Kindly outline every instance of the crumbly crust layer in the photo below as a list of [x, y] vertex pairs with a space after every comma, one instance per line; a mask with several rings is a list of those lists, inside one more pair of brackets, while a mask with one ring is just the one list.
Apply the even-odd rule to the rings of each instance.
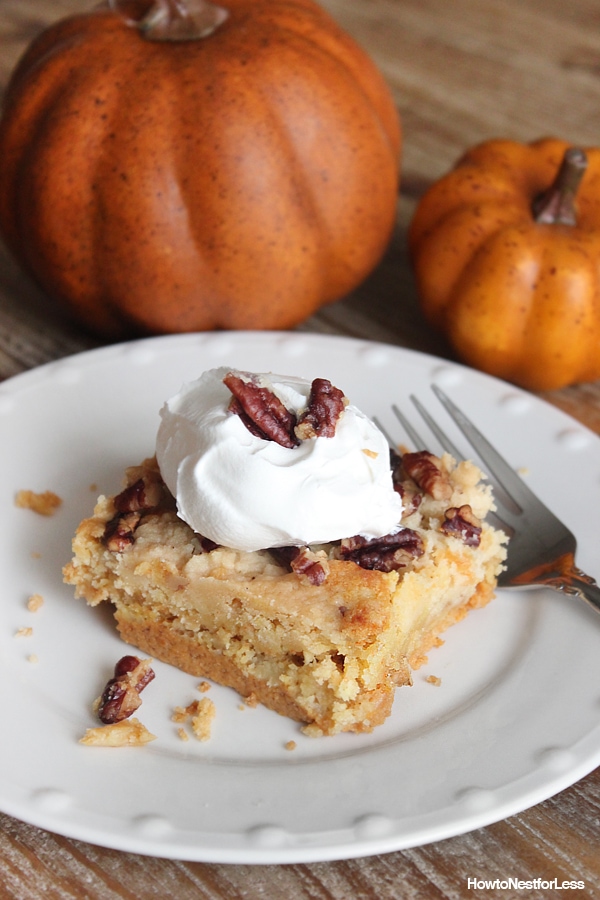
[[453, 492], [441, 502], [427, 495], [402, 523], [419, 534], [424, 552], [398, 571], [387, 572], [363, 568], [354, 561], [339, 559], [339, 548], [333, 545], [310, 548], [326, 561], [327, 578], [319, 585], [294, 572], [269, 552], [244, 553], [220, 547], [211, 548], [176, 515], [174, 501], [162, 484], [154, 458], [127, 471], [128, 486], [140, 480], [160, 487], [160, 500], [134, 523], [131, 539], [109, 549], [106, 539], [107, 529], [118, 513], [114, 498], [100, 497], [92, 517], [81, 522], [73, 542], [74, 557], [64, 570], [65, 578], [90, 605], [112, 602], [122, 638], [153, 657], [235, 689], [244, 697], [251, 695], [278, 713], [309, 724], [308, 733], [333, 734], [342, 731], [369, 731], [383, 722], [391, 710], [395, 686], [410, 684], [412, 671], [438, 642], [440, 632], [491, 599], [504, 554], [504, 536], [483, 522], [480, 543], [476, 548], [441, 530], [445, 508], [467, 505], [482, 519], [493, 504], [490, 488], [480, 483], [481, 473], [471, 462], [457, 465], [446, 455], [441, 462]]

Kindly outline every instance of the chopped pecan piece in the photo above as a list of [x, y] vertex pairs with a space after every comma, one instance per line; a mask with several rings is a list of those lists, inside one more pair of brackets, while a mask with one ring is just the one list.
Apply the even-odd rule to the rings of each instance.
[[456, 507], [449, 508], [445, 513], [445, 521], [441, 524], [441, 529], [445, 534], [457, 536], [468, 546], [473, 547], [478, 547], [481, 539], [482, 524], [480, 519], [475, 516], [470, 505], [466, 504], [458, 508]]
[[114, 499], [114, 504], [117, 511], [122, 513], [129, 512], [147, 511], [158, 506], [162, 498], [162, 487], [160, 481], [151, 481], [148, 479], [140, 478], [127, 487], [119, 494]]
[[140, 692], [154, 679], [155, 674], [150, 665], [151, 660], [142, 660], [132, 655], [128, 655], [121, 658], [116, 664], [113, 678], [108, 681], [101, 696], [97, 715], [104, 724], [111, 724], [123, 721], [133, 714], [141, 704]]
[[223, 380], [233, 395], [229, 408], [231, 412], [239, 415], [248, 430], [256, 436], [272, 441], [290, 449], [298, 445], [299, 441], [295, 435], [296, 415], [285, 407], [279, 398], [269, 388], [262, 386], [254, 379], [248, 380], [230, 371]]
[[301, 547], [289, 546], [273, 548], [269, 551], [279, 564], [288, 566], [292, 571], [312, 585], [317, 586], [325, 583], [329, 570], [325, 555], [311, 551], [309, 547]]
[[394, 485], [399, 484], [405, 474], [402, 467], [402, 455], [392, 448], [390, 448], [390, 466], [392, 474], [392, 478]]
[[218, 548], [219, 544], [215, 542], [210, 539], [203, 536], [198, 533], [196, 533], [199, 542], [203, 552], [207, 553], [212, 551]]
[[137, 479], [116, 495], [113, 501], [116, 513], [112, 519], [107, 522], [102, 539], [106, 547], [113, 552], [122, 552], [134, 543], [136, 529], [143, 516], [156, 510], [161, 506], [168, 507], [173, 501], [158, 473], [154, 478], [150, 472]]
[[402, 519], [406, 518], [416, 511], [419, 507], [423, 498], [423, 494], [406, 486], [406, 484], [398, 483], [394, 483], [394, 489], [400, 496], [402, 500]]
[[338, 420], [347, 404], [347, 400], [342, 391], [332, 385], [330, 381], [320, 378], [313, 380], [306, 410], [301, 415], [295, 428], [295, 434], [300, 440], [304, 440], [316, 437], [334, 437]]
[[127, 513], [118, 513], [106, 524], [102, 540], [109, 551], [116, 552], [122, 552], [132, 545], [135, 539], [134, 532], [141, 518], [141, 512], [131, 512]]
[[452, 494], [452, 487], [447, 476], [440, 468], [440, 459], [428, 451], [418, 451], [404, 454], [402, 458], [402, 465], [406, 474], [413, 479], [418, 486], [436, 500], [448, 500]]
[[290, 564], [292, 569], [298, 576], [302, 577], [311, 584], [317, 586], [322, 584], [326, 581], [328, 573], [328, 567], [327, 562], [324, 556], [320, 556], [312, 551], [307, 547], [302, 547], [292, 560]]
[[424, 551], [422, 539], [417, 532], [409, 528], [402, 528], [395, 532], [378, 538], [368, 539], [360, 535], [342, 540], [340, 548], [340, 558], [353, 561], [363, 568], [388, 572], [403, 568], [412, 560], [421, 556]]
[[406, 472], [403, 467], [403, 460], [402, 455], [392, 448], [390, 450], [390, 466], [392, 474], [392, 481], [394, 489], [401, 497], [403, 506], [402, 515], [402, 519], [407, 518], [419, 508], [423, 499], [423, 493], [415, 488], [413, 484], [408, 481]]

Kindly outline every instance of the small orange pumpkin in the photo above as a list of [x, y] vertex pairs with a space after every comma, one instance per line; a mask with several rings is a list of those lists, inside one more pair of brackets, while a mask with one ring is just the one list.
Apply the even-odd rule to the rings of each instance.
[[50, 296], [67, 304], [83, 323], [105, 336], [228, 328], [288, 328], [356, 287], [380, 261], [395, 223], [399, 172], [400, 126], [391, 93], [368, 55], [312, 0], [226, 0], [226, 10], [200, 0], [111, 0], [111, 6], [59, 21], [33, 43], [17, 67], [7, 91], [0, 133], [0, 229], [11, 251]]
[[562, 140], [546, 139], [527, 144], [504, 140], [490, 140], [468, 151], [452, 171], [431, 186], [417, 207], [409, 232], [409, 244], [422, 308], [428, 320], [447, 335], [458, 356], [471, 366], [533, 390], [557, 389], [569, 384], [600, 378], [600, 149], [575, 150]]

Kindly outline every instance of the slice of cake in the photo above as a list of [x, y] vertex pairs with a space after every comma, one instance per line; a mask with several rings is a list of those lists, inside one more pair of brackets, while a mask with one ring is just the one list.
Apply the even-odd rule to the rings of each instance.
[[412, 671], [438, 641], [440, 632], [491, 598], [504, 556], [504, 536], [483, 520], [493, 504], [490, 486], [481, 483], [481, 472], [471, 463], [424, 453], [390, 454], [382, 434], [328, 382], [259, 376], [224, 369], [212, 370], [164, 406], [156, 456], [127, 471], [125, 488], [116, 497], [100, 497], [92, 517], [81, 522], [73, 542], [74, 557], [64, 570], [65, 580], [92, 606], [104, 601], [112, 603], [121, 637], [150, 656], [253, 697], [275, 711], [306, 724], [309, 735], [370, 731], [389, 716], [396, 686], [410, 684]]

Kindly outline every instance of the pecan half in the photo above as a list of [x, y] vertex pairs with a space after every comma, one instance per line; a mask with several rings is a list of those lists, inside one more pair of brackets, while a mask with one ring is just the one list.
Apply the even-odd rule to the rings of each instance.
[[294, 573], [313, 586], [319, 586], [325, 582], [329, 573], [329, 569], [326, 558], [322, 555], [311, 551], [309, 547], [300, 547], [290, 546], [273, 548], [269, 551], [278, 563], [289, 567]]
[[340, 557], [344, 560], [349, 560], [353, 561], [363, 568], [388, 572], [406, 567], [409, 562], [423, 555], [424, 549], [422, 539], [417, 532], [409, 528], [401, 528], [396, 532], [377, 538], [368, 539], [360, 535], [342, 540], [340, 548]]
[[406, 474], [413, 479], [418, 486], [436, 500], [448, 500], [452, 494], [452, 487], [447, 476], [440, 468], [440, 459], [428, 451], [418, 451], [404, 454], [402, 458], [402, 465]]
[[113, 678], [108, 681], [101, 696], [97, 715], [104, 724], [113, 724], [125, 720], [135, 712], [141, 704], [140, 692], [154, 679], [155, 674], [150, 665], [150, 660], [142, 660], [132, 655], [128, 655], [121, 658], [116, 664]]
[[237, 414], [251, 433], [266, 440], [270, 440], [290, 449], [297, 446], [299, 441], [295, 435], [296, 415], [285, 407], [279, 398], [268, 388], [260, 385], [255, 379], [248, 380], [230, 371], [222, 380], [234, 396], [229, 407], [231, 412]]
[[470, 505], [466, 504], [458, 508], [454, 506], [445, 511], [445, 520], [441, 526], [441, 530], [446, 534], [458, 537], [468, 546], [473, 547], [478, 547], [481, 539], [482, 525], [481, 520], [474, 514]]
[[301, 415], [295, 428], [295, 434], [300, 440], [304, 440], [316, 437], [334, 437], [338, 420], [347, 404], [347, 400], [342, 391], [332, 385], [327, 379], [318, 378], [313, 380], [306, 410]]

